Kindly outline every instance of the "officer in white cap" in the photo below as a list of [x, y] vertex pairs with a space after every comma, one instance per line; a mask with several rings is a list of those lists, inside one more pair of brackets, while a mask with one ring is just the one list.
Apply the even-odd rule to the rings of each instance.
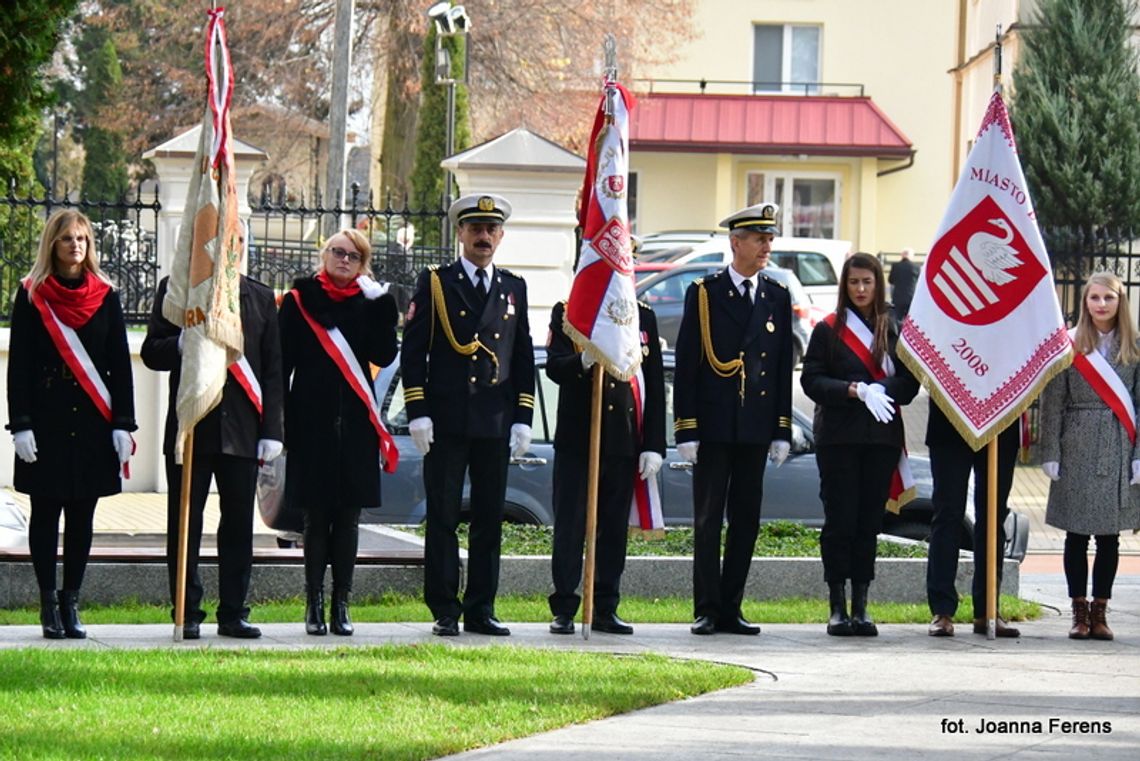
[[[492, 263], [512, 205], [498, 194], [478, 193], [463, 196], [452, 204], [448, 212], [462, 247], [462, 257], [447, 265], [422, 272], [405, 319], [401, 366], [410, 435], [424, 457], [423, 473], [427, 506], [427, 531], [425, 543], [425, 601], [435, 618], [434, 635], [456, 636], [461, 614], [465, 631], [504, 637], [510, 631], [495, 618], [494, 604], [497, 591], [506, 477], [510, 456], [521, 456], [529, 449], [534, 402], [535, 369], [525, 280]], [[456, 535], [463, 495], [464, 477], [470, 469], [470, 532], [466, 586], [461, 603], [459, 596], [459, 555]]]
[[[759, 525], [764, 470], [767, 459], [778, 467], [789, 453], [791, 436], [792, 368], [791, 301], [785, 285], [764, 276], [777, 228], [778, 205], [764, 202], [735, 212], [719, 224], [729, 229], [733, 260], [724, 270], [694, 282], [688, 289], [675, 354], [674, 422], [678, 454], [693, 465], [694, 530], [694, 634], [728, 633], [758, 635], [760, 628], [742, 618], [740, 607]], [[723, 566], [720, 555], [721, 530], [726, 513], [728, 520]]]

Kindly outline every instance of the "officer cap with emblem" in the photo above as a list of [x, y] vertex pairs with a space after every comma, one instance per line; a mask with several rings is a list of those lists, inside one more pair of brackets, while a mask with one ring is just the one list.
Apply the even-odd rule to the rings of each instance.
[[731, 230], [742, 229], [778, 235], [777, 219], [779, 212], [779, 206], [772, 203], [761, 203], [738, 211], [727, 217], [719, 223], [721, 227], [725, 227]]
[[503, 197], [495, 194], [485, 193], [477, 193], [463, 196], [454, 202], [450, 207], [448, 212], [450, 221], [454, 226], [466, 222], [475, 222], [504, 223], [509, 217], [512, 210], [511, 204]]

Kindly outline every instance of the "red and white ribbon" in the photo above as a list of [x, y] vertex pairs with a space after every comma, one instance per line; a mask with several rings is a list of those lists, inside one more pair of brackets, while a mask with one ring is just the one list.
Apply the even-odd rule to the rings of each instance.
[[[663, 516], [662, 505], [658, 483], [656, 476], [646, 479], [641, 478], [639, 473], [635, 468], [633, 497], [631, 501], [629, 525], [637, 527], [646, 532], [663, 530], [665, 526]], [[644, 411], [645, 401], [643, 392], [644, 376], [640, 365], [630, 381], [631, 391], [634, 398], [635, 422], [639, 442], [643, 442]]]
[[370, 421], [377, 434], [382, 458], [383, 471], [390, 473], [395, 472], [399, 458], [399, 452], [394, 440], [381, 421], [379, 406], [372, 392], [372, 386], [342, 332], [337, 328], [327, 329], [320, 325], [307, 311], [303, 305], [299, 294], [295, 288], [291, 292], [300, 313], [313, 331], [318, 341], [344, 377], [349, 386], [365, 406]]
[[[224, 158], [223, 153], [226, 144], [228, 121], [225, 117], [231, 103], [234, 86], [233, 70], [228, 48], [227, 35], [223, 18], [225, 8], [218, 7], [207, 11], [209, 18], [206, 39], [207, 76], [209, 93], [209, 103], [213, 117], [213, 138], [210, 150], [210, 166], [217, 168]], [[213, 54], [216, 49], [220, 55]]]
[[[1073, 365], [1117, 418], [1125, 430], [1132, 444], [1136, 443], [1136, 415], [1133, 401], [1125, 385], [1106, 358], [1095, 349], [1087, 354], [1082, 354], [1076, 350], [1074, 345], [1074, 354]], [[1075, 329], [1068, 332], [1071, 341], [1075, 335]]]
[[232, 363], [228, 369], [235, 380], [245, 393], [257, 411], [260, 418], [263, 416], [263, 406], [261, 386], [246, 357], [242, 355], [236, 362]]

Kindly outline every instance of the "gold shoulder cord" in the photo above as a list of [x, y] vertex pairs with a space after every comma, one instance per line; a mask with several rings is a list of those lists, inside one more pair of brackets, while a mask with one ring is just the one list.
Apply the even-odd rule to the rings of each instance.
[[724, 362], [718, 359], [714, 353], [709, 322], [709, 308], [707, 292], [703, 281], [698, 287], [698, 299], [702, 349], [713, 371], [720, 377], [729, 378], [739, 373], [740, 379], [740, 387], [739, 394], [743, 405], [745, 393], [745, 366], [743, 360], [744, 352], [740, 351], [739, 358]]
[[480, 349], [486, 352], [490, 357], [494, 367], [493, 382], [497, 383], [499, 375], [499, 362], [495, 353], [479, 340], [477, 333], [472, 342], [465, 344], [460, 344], [455, 337], [449, 320], [441, 282], [437, 272], [433, 271], [430, 273], [433, 308], [439, 316], [439, 320], [444, 333], [454, 351], [465, 356], [472, 356]]

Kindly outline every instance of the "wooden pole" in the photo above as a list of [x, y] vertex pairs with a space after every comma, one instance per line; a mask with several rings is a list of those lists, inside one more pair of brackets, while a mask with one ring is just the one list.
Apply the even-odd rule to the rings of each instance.
[[595, 363], [593, 368], [594, 372], [592, 381], [591, 422], [589, 450], [585, 539], [586, 543], [583, 579], [583, 591], [582, 630], [583, 638], [588, 640], [592, 623], [594, 602], [594, 583], [597, 513], [600, 460], [601, 409], [602, 403], [604, 371], [600, 364]]
[[189, 518], [192, 477], [192, 468], [194, 437], [192, 428], [187, 435], [183, 447], [183, 458], [181, 478], [180, 507], [174, 609], [174, 627], [173, 638], [175, 642], [183, 641], [183, 630], [185, 619], [185, 601], [187, 566]]
[[[346, 171], [346, 154], [348, 95], [352, 51], [354, 0], [337, 0], [334, 28], [333, 78], [330, 97], [328, 153], [326, 171], [326, 193], [323, 205], [326, 209], [347, 207], [345, 175]], [[324, 218], [324, 235], [329, 238], [344, 224], [338, 215], [330, 214]]]
[[[987, 444], [987, 467], [988, 473], [987, 486], [986, 537], [984, 552], [986, 560], [986, 604], [987, 640], [996, 639], [997, 577], [997, 563], [1003, 561], [996, 554], [997, 519], [998, 451], [998, 436], [994, 435]], [[975, 556], [975, 569], [978, 560]]]

